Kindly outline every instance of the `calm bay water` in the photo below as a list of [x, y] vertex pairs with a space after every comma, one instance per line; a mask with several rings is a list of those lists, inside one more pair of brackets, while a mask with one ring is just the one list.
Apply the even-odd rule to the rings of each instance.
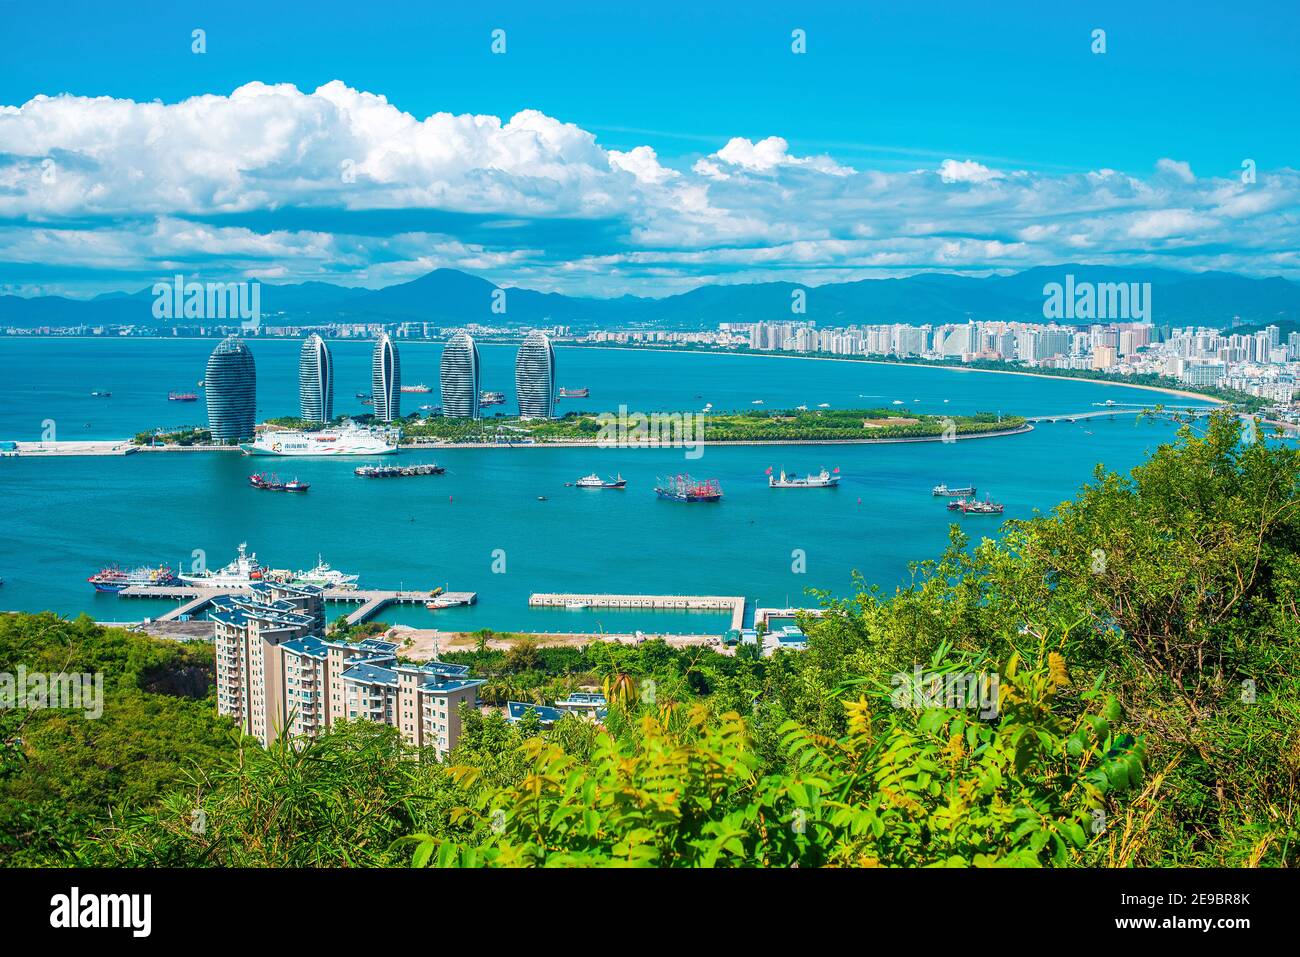
[[[707, 447], [701, 460], [686, 461], [681, 450], [523, 448], [403, 453], [407, 462], [437, 460], [447, 475], [383, 481], [356, 478], [351, 470], [365, 459], [258, 461], [313, 483], [303, 496], [258, 492], [245, 485], [252, 461], [224, 453], [144, 453], [122, 458], [0, 459], [0, 491], [8, 508], [0, 543], [0, 608], [89, 613], [103, 620], [135, 620], [169, 605], [94, 594], [85, 577], [105, 563], [189, 562], [200, 549], [213, 567], [227, 563], [243, 540], [271, 567], [309, 568], [319, 556], [373, 587], [448, 587], [479, 592], [477, 607], [430, 612], [419, 607], [387, 611], [384, 620], [461, 629], [718, 631], [719, 615], [528, 609], [528, 594], [541, 591], [744, 595], [764, 605], [804, 604], [808, 586], [849, 593], [853, 570], [887, 587], [907, 579], [907, 564], [939, 553], [952, 517], [928, 491], [937, 482], [973, 483], [1007, 505], [1006, 517], [1026, 517], [1073, 495], [1097, 463], [1128, 470], [1173, 433], [1172, 425], [1124, 419], [1041, 426], [1028, 435], [944, 444], [812, 447]], [[749, 408], [760, 397], [770, 407], [889, 405], [895, 398], [922, 412], [1037, 414], [1088, 411], [1097, 401], [1152, 402], [1154, 393], [1082, 382], [819, 360], [563, 348], [558, 351], [559, 384], [592, 389], [575, 407], [602, 412], [624, 404], [634, 411]], [[191, 387], [200, 379], [213, 340], [0, 340], [0, 438], [37, 439], [43, 420], [54, 419], [60, 438], [119, 438], [154, 426], [203, 421], [203, 402], [187, 408], [166, 401], [166, 391]], [[258, 366], [260, 416], [296, 413], [296, 342], [252, 341]], [[683, 471], [720, 480], [727, 497], [718, 505], [683, 506], [658, 500], [651, 492], [656, 476]], [[337, 376], [336, 412], [363, 410], [352, 394], [368, 390], [369, 343], [333, 342]], [[437, 403], [438, 345], [402, 343], [403, 381], [431, 384], [432, 394], [404, 396], [410, 407]], [[844, 480], [839, 490], [769, 490], [763, 471], [770, 466], [796, 471], [839, 467]], [[483, 388], [506, 391], [513, 411], [513, 346], [487, 346], [483, 351]], [[564, 486], [591, 471], [627, 477], [627, 491], [589, 491]], [[994, 534], [998, 519], [969, 517], [960, 521], [975, 533]], [[806, 555], [806, 574], [793, 572], [796, 549]], [[504, 553], [505, 572], [493, 573], [494, 556]], [[91, 389], [113, 391], [110, 399], [91, 398]]]

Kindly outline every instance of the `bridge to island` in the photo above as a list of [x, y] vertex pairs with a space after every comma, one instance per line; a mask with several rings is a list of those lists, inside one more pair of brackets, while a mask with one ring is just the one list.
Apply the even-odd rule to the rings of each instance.
[[[384, 608], [394, 604], [422, 604], [435, 600], [434, 592], [423, 590], [324, 589], [323, 597], [326, 602], [357, 603], [359, 607], [347, 615], [347, 625], [355, 625], [367, 620]], [[157, 617], [156, 621], [176, 621], [200, 612], [216, 598], [223, 595], [248, 596], [250, 592], [237, 589], [211, 589], [175, 585], [171, 586], [129, 586], [118, 593], [119, 597], [181, 600], [182, 604]], [[473, 604], [478, 600], [475, 592], [441, 592], [436, 597], [450, 604]]]
[[1207, 417], [1219, 407], [1199, 405], [1195, 406], [1187, 405], [1141, 404], [1108, 402], [1093, 410], [1074, 413], [1063, 413], [1024, 417], [1027, 423], [1044, 423], [1075, 422], [1104, 417], [1114, 418], [1118, 416], [1131, 415], [1136, 416], [1144, 413], [1178, 419]]

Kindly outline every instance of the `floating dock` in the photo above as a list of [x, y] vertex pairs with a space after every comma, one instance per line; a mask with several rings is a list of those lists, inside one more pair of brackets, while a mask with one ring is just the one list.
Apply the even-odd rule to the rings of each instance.
[[612, 608], [648, 610], [722, 611], [731, 613], [731, 628], [737, 630], [743, 627], [746, 599], [740, 596], [635, 595], [623, 594], [547, 593], [533, 593], [529, 599], [529, 607], [563, 607], [573, 604], [581, 604], [596, 608]]
[[[118, 592], [118, 597], [181, 600], [183, 604], [157, 617], [156, 621], [171, 621], [199, 612], [220, 595], [246, 595], [250, 592], [234, 589], [208, 589], [179, 585], [164, 586], [130, 586]], [[364, 589], [325, 589], [323, 595], [324, 601], [359, 603], [360, 607], [347, 616], [348, 625], [354, 625], [373, 617], [378, 611], [392, 604], [423, 604], [433, 600], [435, 596], [428, 590], [409, 591]], [[456, 600], [458, 604], [474, 604], [478, 598], [475, 592], [444, 592], [436, 597]]]

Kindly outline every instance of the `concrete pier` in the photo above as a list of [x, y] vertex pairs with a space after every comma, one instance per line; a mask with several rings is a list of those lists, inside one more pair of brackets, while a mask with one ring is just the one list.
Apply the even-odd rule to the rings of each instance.
[[[429, 590], [407, 591], [367, 589], [326, 589], [323, 593], [324, 601], [357, 603], [361, 606], [347, 616], [348, 625], [354, 625], [369, 619], [382, 609], [393, 604], [423, 604], [435, 599]], [[130, 586], [119, 592], [118, 597], [180, 600], [184, 603], [160, 616], [157, 621], [174, 621], [185, 615], [195, 615], [220, 595], [248, 595], [237, 589], [206, 589], [181, 585], [163, 586]], [[437, 597], [461, 604], [474, 604], [478, 596], [473, 592], [445, 592]]]
[[529, 599], [529, 606], [534, 607], [561, 607], [571, 604], [584, 604], [594, 608], [619, 608], [652, 610], [725, 611], [731, 614], [731, 628], [738, 630], [743, 627], [746, 600], [740, 596], [633, 595], [625, 594], [546, 593], [533, 593]]

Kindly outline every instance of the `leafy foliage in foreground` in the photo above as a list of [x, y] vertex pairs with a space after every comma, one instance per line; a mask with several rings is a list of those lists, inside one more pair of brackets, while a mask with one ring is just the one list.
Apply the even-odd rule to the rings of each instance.
[[[713, 720], [705, 706], [666, 707], [642, 716], [636, 746], [621, 745], [607, 732], [599, 733], [590, 762], [577, 759], [555, 743], [534, 737], [524, 747], [532, 763], [522, 780], [512, 787], [480, 790], [473, 807], [454, 811], [453, 822], [475, 821], [475, 843], [424, 835], [415, 839], [414, 863], [444, 866], [721, 866], [1032, 865], [1072, 863], [1094, 839], [1104, 798], [1137, 784], [1142, 774], [1141, 745], [1111, 726], [1119, 707], [1111, 698], [1098, 713], [1069, 714], [1080, 704], [1097, 702], [1094, 690], [1069, 701], [1063, 659], [1053, 651], [1045, 662], [1026, 668], [1013, 656], [1001, 673], [1001, 716], [995, 724], [952, 709], [889, 710], [879, 719], [865, 697], [847, 705], [848, 732], [839, 739], [824, 739], [789, 721], [781, 727], [783, 748], [795, 770], [766, 774], [743, 721], [734, 711]], [[456, 766], [449, 772], [461, 784], [472, 784], [480, 773], [472, 766]]]

